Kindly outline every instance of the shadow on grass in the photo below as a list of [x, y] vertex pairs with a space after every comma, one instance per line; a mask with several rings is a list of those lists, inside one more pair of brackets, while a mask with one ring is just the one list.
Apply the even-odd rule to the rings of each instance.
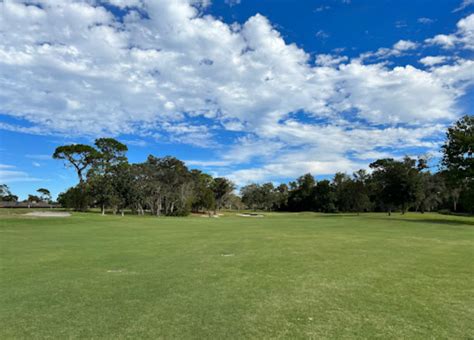
[[391, 216], [391, 217], [387, 216], [383, 218], [379, 217], [377, 218], [386, 221], [394, 221], [414, 223], [434, 224], [439, 225], [451, 225], [456, 226], [463, 225], [474, 226], [474, 219], [472, 220], [463, 220], [445, 219], [423, 218], [402, 218]]

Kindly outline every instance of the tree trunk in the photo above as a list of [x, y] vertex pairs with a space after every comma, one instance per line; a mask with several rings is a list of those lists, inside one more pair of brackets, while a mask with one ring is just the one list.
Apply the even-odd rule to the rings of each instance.
[[103, 203], [101, 206], [101, 215], [104, 216], [105, 214], [105, 207]]
[[124, 209], [121, 209], [121, 216], [124, 217]]
[[389, 207], [388, 212], [388, 216], [391, 216], [391, 210]]

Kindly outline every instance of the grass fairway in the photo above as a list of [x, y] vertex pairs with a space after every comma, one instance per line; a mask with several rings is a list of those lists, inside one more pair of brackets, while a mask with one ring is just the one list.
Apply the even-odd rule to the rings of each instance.
[[303, 214], [270, 214], [263, 218], [228, 216], [217, 219], [196, 217], [171, 218], [100, 216], [96, 214], [76, 214], [69, 218], [30, 218], [8, 215], [0, 215], [0, 253], [1, 257], [0, 300], [0, 338], [206, 338], [383, 338], [426, 339], [431, 338], [472, 339], [474, 335], [474, 219], [427, 214], [392, 215], [373, 214], [358, 216]]

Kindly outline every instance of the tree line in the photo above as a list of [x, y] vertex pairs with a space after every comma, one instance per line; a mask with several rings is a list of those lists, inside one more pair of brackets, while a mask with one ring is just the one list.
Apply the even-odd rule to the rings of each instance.
[[142, 216], [148, 210], [152, 215], [181, 216], [187, 215], [192, 211], [215, 211], [224, 207], [230, 207], [238, 199], [233, 193], [236, 187], [230, 180], [220, 177], [215, 178], [199, 170], [189, 170], [182, 161], [174, 157], [169, 156], [161, 158], [150, 155], [145, 162], [141, 163], [130, 164], [126, 158], [127, 146], [112, 138], [101, 138], [95, 140], [95, 146], [79, 144], [67, 145], [56, 148], [52, 158], [63, 160], [76, 171], [79, 183], [58, 196], [58, 201], [62, 206], [82, 211], [86, 210], [90, 207], [99, 207], [103, 215], [108, 208], [114, 213], [124, 214], [125, 209], [129, 209]]
[[[94, 145], [76, 144], [57, 147], [52, 158], [64, 161], [67, 166], [74, 169], [78, 177], [78, 184], [59, 195], [57, 200], [63, 207], [84, 211], [92, 207], [100, 208], [104, 215], [107, 210], [123, 214], [126, 209], [142, 215], [149, 211], [152, 215], [181, 216], [194, 212], [214, 212], [223, 208], [246, 208], [255, 210], [294, 211], [343, 212], [392, 211], [438, 211], [443, 209], [459, 212], [474, 213], [474, 116], [465, 116], [447, 130], [445, 142], [441, 149], [443, 155], [439, 171], [431, 173], [426, 159], [406, 157], [400, 161], [391, 158], [379, 159], [369, 165], [370, 171], [360, 170], [352, 174], [336, 173], [331, 180], [316, 180], [309, 172], [293, 181], [276, 186], [272, 183], [250, 184], [241, 188], [239, 196], [234, 194], [235, 184], [223, 177], [215, 178], [199, 170], [187, 168], [182, 160], [169, 156], [160, 158], [150, 155], [145, 162], [130, 164], [126, 156], [127, 146], [112, 138], [96, 138]], [[37, 191], [39, 195], [29, 195], [28, 201], [52, 201], [48, 189], [42, 188]], [[15, 201], [19, 198], [12, 194], [6, 185], [0, 185], [0, 201]]]
[[310, 173], [306, 174], [287, 184], [281, 184], [276, 187], [271, 183], [245, 185], [240, 191], [242, 202], [251, 209], [283, 211], [353, 212], [380, 211], [390, 212], [397, 210], [403, 213], [409, 210], [422, 212], [429, 211], [450, 210], [456, 212], [474, 213], [474, 116], [465, 116], [448, 129], [445, 142], [441, 149], [443, 155], [440, 166], [440, 171], [432, 173], [429, 169], [427, 160], [423, 158], [413, 159], [409, 157], [399, 160], [389, 158], [377, 160], [369, 165], [371, 171], [359, 170], [350, 176], [344, 173], [336, 173], [332, 180], [317, 181]]

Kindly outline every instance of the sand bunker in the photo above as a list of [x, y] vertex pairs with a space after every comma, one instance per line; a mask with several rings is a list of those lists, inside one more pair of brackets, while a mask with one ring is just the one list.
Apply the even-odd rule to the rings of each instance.
[[68, 212], [56, 212], [40, 211], [36, 211], [34, 212], [26, 213], [25, 216], [40, 217], [69, 217], [72, 215]]
[[258, 217], [260, 218], [265, 216], [261, 214], [251, 213], [240, 213], [242, 214], [237, 214], [238, 216], [245, 217]]

